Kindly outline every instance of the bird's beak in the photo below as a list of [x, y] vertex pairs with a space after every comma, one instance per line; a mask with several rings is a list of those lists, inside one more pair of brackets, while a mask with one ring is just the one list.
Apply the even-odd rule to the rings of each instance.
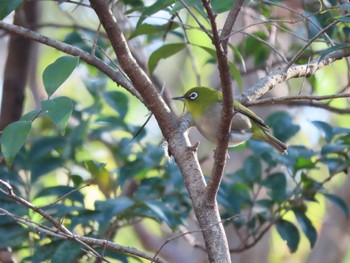
[[174, 97], [171, 99], [176, 100], [185, 101], [186, 98], [183, 96], [179, 96], [181, 97]]

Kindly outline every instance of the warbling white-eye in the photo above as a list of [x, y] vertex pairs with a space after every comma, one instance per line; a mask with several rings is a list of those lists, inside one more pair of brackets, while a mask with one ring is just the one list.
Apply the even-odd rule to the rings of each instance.
[[[223, 105], [223, 97], [222, 93], [212, 88], [204, 87], [195, 87], [186, 92], [184, 96], [172, 98], [175, 100], [180, 100], [184, 102], [187, 109], [191, 115], [195, 125], [203, 136], [208, 140], [216, 144], [221, 120], [221, 113]], [[238, 101], [234, 99], [233, 102], [233, 109], [235, 112], [232, 122], [229, 143], [229, 147], [236, 146], [252, 138], [262, 140], [269, 144], [283, 154], [287, 149], [286, 145], [269, 133], [269, 128], [265, 123], [265, 122], [252, 111], [243, 105]]]

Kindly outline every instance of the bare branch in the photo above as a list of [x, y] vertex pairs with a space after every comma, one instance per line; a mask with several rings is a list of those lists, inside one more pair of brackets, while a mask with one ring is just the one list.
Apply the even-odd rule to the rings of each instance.
[[225, 52], [226, 54], [227, 52], [227, 47], [229, 39], [229, 37], [228, 37], [231, 33], [232, 29], [240, 11], [243, 4], [244, 0], [237, 0], [232, 7], [228, 15], [221, 33], [220, 37], [222, 41], [222, 45]]
[[303, 100], [318, 101], [333, 99], [344, 98], [348, 98], [350, 97], [350, 93], [343, 93], [339, 94], [336, 94], [320, 96], [310, 95], [299, 95], [295, 96], [275, 97], [270, 98], [255, 100], [257, 101], [247, 103], [244, 105], [250, 106], [254, 105], [258, 105], [269, 104], [269, 105], [274, 104], [283, 104], [283, 102], [299, 100]]
[[344, 58], [350, 56], [350, 50], [338, 50], [328, 55], [321, 59], [315, 59], [306, 64], [300, 65], [294, 65], [286, 69], [278, 69], [261, 79], [257, 83], [242, 94], [238, 99], [245, 103], [253, 101], [262, 96], [270, 90], [277, 86], [279, 84], [293, 78], [308, 77], [314, 75], [316, 71], [336, 61]]
[[188, 12], [196, 22], [202, 30], [202, 31], [206, 33], [208, 37], [212, 40], [213, 38], [212, 34], [206, 29], [204, 25], [200, 22], [196, 16], [192, 11], [190, 7], [189, 7], [185, 1], [181, 0], [178, 1], [182, 3], [181, 4], [185, 7]]
[[218, 135], [218, 143], [215, 152], [215, 159], [211, 175], [208, 184], [206, 195], [208, 205], [215, 205], [216, 201], [217, 192], [220, 186], [226, 161], [229, 138], [229, 133], [231, 125], [231, 121], [233, 116], [233, 97], [228, 60], [225, 52], [221, 44], [216, 22], [216, 18], [209, 1], [203, 0], [202, 2], [207, 12], [212, 29], [213, 35], [213, 43], [215, 47], [218, 61], [218, 67], [220, 76], [222, 93], [223, 93], [223, 109], [221, 115], [220, 127]]

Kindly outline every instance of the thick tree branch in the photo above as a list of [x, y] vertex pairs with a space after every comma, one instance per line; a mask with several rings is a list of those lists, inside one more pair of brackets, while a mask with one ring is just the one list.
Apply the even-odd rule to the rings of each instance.
[[244, 103], [254, 101], [262, 96], [270, 90], [277, 86], [277, 85], [286, 81], [293, 78], [308, 77], [313, 75], [319, 70], [332, 63], [337, 60], [350, 56], [350, 50], [338, 50], [328, 55], [321, 59], [315, 59], [306, 64], [300, 65], [296, 65], [292, 66], [287, 69], [278, 69], [261, 79], [252, 87], [247, 90], [238, 98]]
[[[195, 213], [201, 228], [206, 228], [210, 225], [221, 220], [217, 206], [208, 206], [205, 197], [206, 185], [198, 161], [194, 152], [190, 149], [188, 138], [184, 133], [179, 130], [179, 123], [151, 82], [149, 78], [136, 62], [131, 53], [125, 38], [119, 25], [111, 12], [107, 1], [103, 0], [90, 0], [91, 6], [95, 11], [110, 40], [115, 53], [122, 68], [141, 95], [146, 106], [154, 115], [164, 136], [169, 144], [169, 148], [176, 160], [183, 175], [185, 183], [191, 197]], [[224, 230], [222, 225], [218, 225], [203, 232], [210, 262], [229, 262], [229, 256], [227, 242]], [[222, 261], [224, 253], [226, 259]]]
[[80, 49], [62, 42], [49, 38], [31, 30], [18, 26], [10, 24], [5, 23], [2, 21], [0, 21], [0, 28], [10, 33], [16, 34], [35, 41], [52, 47], [65, 53], [73, 56], [77, 56], [84, 61], [89, 64], [97, 68], [118, 84], [128, 90], [132, 94], [142, 101], [141, 97], [130, 82], [124, 75], [121, 71], [113, 69], [101, 60], [94, 56]]

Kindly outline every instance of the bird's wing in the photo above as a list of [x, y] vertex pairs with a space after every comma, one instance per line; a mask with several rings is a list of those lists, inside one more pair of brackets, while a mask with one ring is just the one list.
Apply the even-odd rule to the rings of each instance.
[[231, 131], [242, 132], [250, 131], [250, 130], [252, 126], [250, 119], [246, 116], [245, 115], [238, 112], [236, 112], [232, 119], [231, 127]]
[[233, 106], [234, 110], [239, 112], [261, 125], [263, 128], [268, 130], [270, 129], [264, 121], [252, 111], [246, 107], [242, 105], [239, 101], [235, 100], [234, 99]]

